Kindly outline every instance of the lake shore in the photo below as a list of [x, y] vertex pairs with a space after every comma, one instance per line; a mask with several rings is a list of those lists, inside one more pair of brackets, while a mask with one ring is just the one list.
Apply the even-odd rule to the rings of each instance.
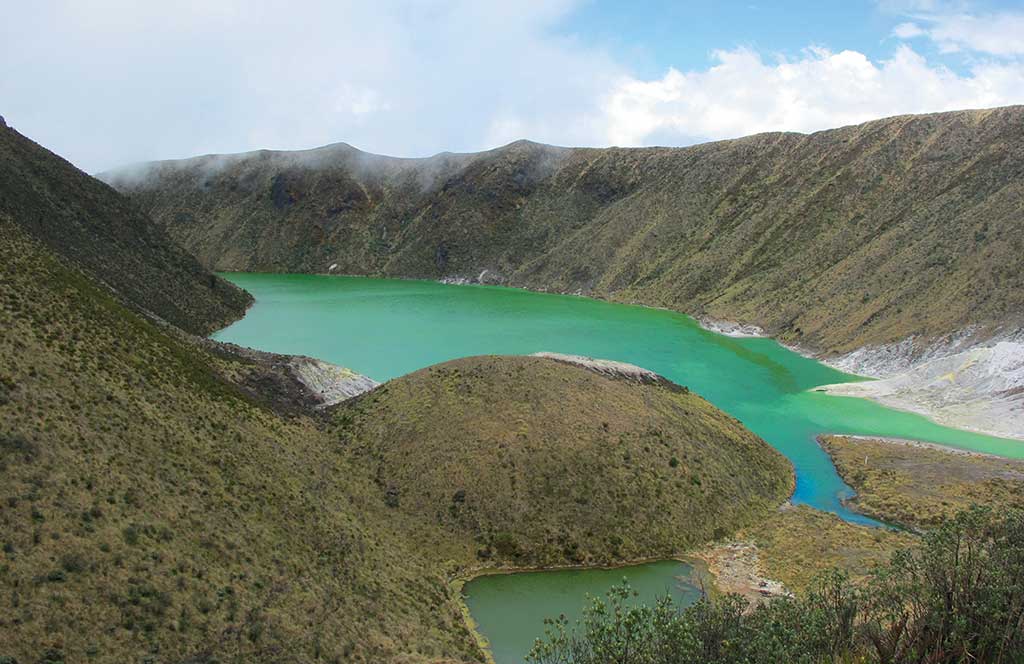
[[[941, 396], [925, 381], [915, 378], [915, 372], [928, 371], [928, 364], [938, 361], [963, 363], [962, 354], [984, 352], [994, 340], [977, 341], [972, 330], [968, 329], [942, 343], [937, 343], [918, 353], [913, 337], [880, 347], [863, 347], [837, 357], [826, 357], [816, 350], [796, 344], [777, 342], [789, 350], [850, 375], [877, 380], [851, 383], [826, 384], [815, 388], [837, 396], [848, 396], [870, 400], [886, 407], [923, 416], [940, 425], [975, 433], [1024, 441], [1024, 330], [999, 336], [1016, 344], [1015, 352], [1020, 362], [1005, 378], [1005, 382], [1020, 391], [1007, 395], [995, 390], [969, 389], [958, 391], [955, 396]], [[733, 338], [773, 338], [759, 325], [716, 318], [643, 302], [632, 298], [620, 298], [615, 295], [585, 294], [581, 291], [566, 292], [504, 283], [500, 275], [484, 270], [480, 274], [437, 279], [397, 276], [378, 277], [356, 274], [340, 274], [331, 270], [318, 275], [373, 279], [379, 278], [403, 281], [427, 281], [445, 285], [494, 287], [583, 298], [682, 314], [694, 320], [702, 329]]]
[[1001, 341], [992, 346], [976, 348], [946, 356], [926, 360], [905, 371], [874, 381], [825, 385], [815, 389], [834, 395], [867, 398], [888, 407], [922, 415], [945, 426], [1024, 441], [1024, 342]]
[[[915, 338], [910, 338], [880, 347], [863, 347], [837, 357], [826, 357], [816, 350], [796, 344], [779, 343], [792, 351], [850, 375], [877, 380], [825, 385], [815, 388], [834, 395], [868, 399], [886, 407], [921, 415], [940, 425], [976, 433], [1024, 441], [1024, 331], [1004, 333], [995, 338], [979, 341], [975, 337], [975, 330], [967, 329], [943, 342], [935, 343], [921, 352], [915, 348]], [[705, 330], [733, 338], [774, 338], [757, 324], [715, 318], [644, 303], [633, 299], [588, 295], [578, 292], [562, 292], [501, 284], [502, 287], [587, 298], [679, 313], [691, 318]], [[972, 381], [969, 375], [964, 387], [951, 395], [932, 385], [937, 371], [950, 365], [973, 369], [973, 375], [989, 374]], [[495, 285], [466, 278], [451, 280], [442, 279], [439, 283], [465, 285]], [[994, 362], [990, 360], [996, 344], [1004, 346]], [[993, 373], [997, 378], [997, 387], [990, 385]]]

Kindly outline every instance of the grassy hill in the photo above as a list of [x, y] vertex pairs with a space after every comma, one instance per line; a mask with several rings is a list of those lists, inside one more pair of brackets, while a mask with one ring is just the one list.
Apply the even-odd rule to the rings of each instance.
[[532, 288], [576, 292], [667, 307], [690, 313], [759, 324], [781, 339], [831, 354], [915, 336], [927, 343], [972, 326], [979, 340], [1024, 324], [1024, 122], [1024, 106], [898, 117], [808, 135], [775, 133], [684, 148], [570, 149], [520, 142], [484, 153], [401, 160], [369, 155], [342, 143], [304, 152], [260, 152], [141, 165], [102, 176], [130, 196], [208, 267], [241, 270], [325, 272], [397, 276], [477, 278]]
[[[0, 662], [186, 663], [243, 662], [480, 662], [480, 648], [466, 627], [451, 578], [482, 565], [603, 560], [660, 553], [759, 518], [792, 484], [792, 469], [776, 452], [700, 399], [660, 380], [636, 382], [596, 374], [552, 359], [485, 358], [454, 363], [387, 384], [356, 402], [326, 410], [311, 408], [322, 400], [295, 377], [290, 359], [202, 340], [149, 314], [200, 332], [245, 302], [174, 247], [115, 193], [14, 133], [3, 130], [3, 206], [0, 210]], [[436, 416], [434, 437], [424, 437], [445, 465], [410, 451], [402, 475], [377, 462], [409, 443], [402, 424]], [[511, 427], [517, 487], [496, 480], [514, 475], [486, 450], [471, 454], [484, 430], [497, 437], [501, 423]], [[563, 503], [569, 489], [559, 477], [593, 483], [593, 504]], [[543, 539], [561, 519], [574, 517], [564, 530], [578, 546]], [[591, 414], [608, 413], [598, 426], [576, 432], [584, 406]], [[472, 477], [496, 477], [486, 494]], [[555, 398], [578, 410], [553, 408]], [[589, 508], [607, 512], [585, 520]]]
[[482, 356], [446, 362], [394, 380], [337, 408], [333, 419], [342, 427], [343, 443], [375, 479], [382, 496], [395, 510], [442, 528], [444, 540], [472, 546], [471, 550], [450, 554], [516, 566], [597, 563], [674, 554], [757, 521], [791, 494], [794, 480], [790, 462], [736, 421], [689, 391], [663, 379], [648, 383], [547, 358]]
[[211, 354], [137, 315], [9, 222], [0, 222], [0, 501], [0, 655], [31, 662], [385, 661], [474, 660], [478, 650], [465, 629], [439, 566], [411, 545], [369, 479], [355, 470], [333, 438], [310, 416], [283, 417], [234, 386], [226, 377], [249, 370], [243, 363]]
[[106, 284], [125, 302], [137, 309], [150, 312], [183, 329], [196, 334], [206, 334], [242, 316], [252, 299], [248, 294], [204, 269], [194, 258], [179, 247], [167, 234], [116, 191], [5, 125], [0, 125], [0, 219], [6, 219], [45, 245], [61, 260], [78, 266], [96, 281]]

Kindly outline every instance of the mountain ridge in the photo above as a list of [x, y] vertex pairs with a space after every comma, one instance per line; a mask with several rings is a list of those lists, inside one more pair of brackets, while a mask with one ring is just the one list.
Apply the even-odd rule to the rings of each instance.
[[662, 306], [694, 315], [757, 324], [773, 336], [829, 359], [862, 348], [914, 339], [917, 354], [968, 328], [977, 343], [1024, 326], [1024, 241], [1024, 141], [1018, 128], [1024, 121], [1024, 106], [992, 109], [896, 117], [809, 134], [770, 133], [679, 148], [562, 148], [520, 141], [487, 152], [396, 161], [353, 151], [334, 161], [309, 161], [308, 153], [277, 153], [275, 157], [233, 158], [215, 172], [203, 172], [195, 162], [156, 162], [145, 179], [103, 173], [210, 268], [230, 270], [336, 273], [473, 281], [483, 272], [487, 282]]

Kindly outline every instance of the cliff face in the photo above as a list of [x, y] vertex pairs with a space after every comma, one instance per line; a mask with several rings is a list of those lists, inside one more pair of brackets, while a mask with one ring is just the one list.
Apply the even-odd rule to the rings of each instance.
[[210, 273], [131, 203], [104, 183], [80, 171], [69, 163], [0, 122], [0, 220], [7, 219], [53, 251], [62, 261], [79, 269], [116, 292], [123, 302], [138, 310], [146, 311], [192, 333], [205, 334], [242, 316], [251, 300], [247, 293]]
[[976, 339], [987, 339], [1024, 321], [1024, 107], [899, 117], [807, 135], [768, 134], [683, 148], [573, 149], [518, 142], [490, 152], [398, 160], [366, 154], [343, 144], [302, 152], [261, 152], [148, 164], [102, 175], [149, 213], [209, 268], [223, 269], [345, 273], [430, 278], [465, 278], [666, 306], [690, 313], [759, 324], [773, 335], [829, 355], [917, 336], [919, 348], [970, 327]]

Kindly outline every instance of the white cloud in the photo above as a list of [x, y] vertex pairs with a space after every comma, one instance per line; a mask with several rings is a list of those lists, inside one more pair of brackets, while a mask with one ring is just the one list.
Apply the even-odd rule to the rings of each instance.
[[651, 81], [626, 79], [604, 100], [607, 142], [620, 145], [640, 145], [650, 143], [650, 136], [701, 136], [714, 139], [735, 137], [763, 131], [801, 131], [808, 132], [893, 115], [1024, 103], [1024, 67], [1011, 64], [985, 64], [962, 76], [940, 66], [933, 66], [907, 46], [900, 47], [891, 59], [876, 64], [856, 51], [831, 52], [823, 49], [809, 49], [801, 59], [767, 64], [759, 54], [746, 49], [715, 52], [717, 63], [707, 71], [685, 73], [672, 69], [663, 78]]
[[1003, 12], [995, 14], [979, 16], [966, 14], [944, 15], [931, 17], [927, 34], [933, 40], [946, 52], [954, 52], [966, 50], [997, 56], [1024, 56], [1024, 12]]
[[512, 4], [467, 0], [379, 0], [369, 3], [352, 0], [263, 0], [191, 0], [175, 3], [137, 2], [133, 0], [44, 0], [5, 7], [0, 29], [0, 111], [13, 126], [91, 171], [130, 161], [262, 148], [304, 148], [344, 140], [367, 150], [400, 155], [422, 155], [444, 150], [475, 150], [493, 147], [491, 141], [514, 130], [541, 141], [585, 142], [590, 137], [579, 120], [594, 110], [595, 101], [625, 70], [601, 50], [554, 34], [553, 27], [575, 7], [575, 0], [526, 0]]
[[910, 39], [927, 34], [925, 30], [915, 23], [911, 22], [907, 22], [897, 25], [893, 30], [893, 34], [897, 37], [903, 39]]
[[[1016, 61], [982, 63], [961, 75], [930, 63], [905, 46], [886, 61], [873, 61], [859, 52], [810, 49], [798, 58], [780, 62], [748, 49], [715, 52], [710, 68], [686, 73], [672, 69], [656, 80], [638, 79], [604, 50], [562, 35], [561, 24], [581, 0], [523, 0], [514, 4], [468, 0], [376, 0], [373, 4], [351, 0], [182, 0], [176, 3], [145, 3], [132, 0], [40, 0], [7, 6], [0, 29], [0, 111], [13, 126], [91, 171], [132, 161], [264, 148], [296, 149], [340, 141], [385, 154], [424, 155], [445, 150], [479, 150], [522, 138], [567, 145], [681, 144], [771, 130], [813, 130], [895, 114], [1024, 102], [1024, 65]], [[1014, 52], [1023, 30], [1011, 21], [937, 21], [932, 14], [896, 29], [909, 39], [915, 27], [946, 43], [989, 52]], [[912, 0], [914, 11], [940, 11], [936, 3]]]

